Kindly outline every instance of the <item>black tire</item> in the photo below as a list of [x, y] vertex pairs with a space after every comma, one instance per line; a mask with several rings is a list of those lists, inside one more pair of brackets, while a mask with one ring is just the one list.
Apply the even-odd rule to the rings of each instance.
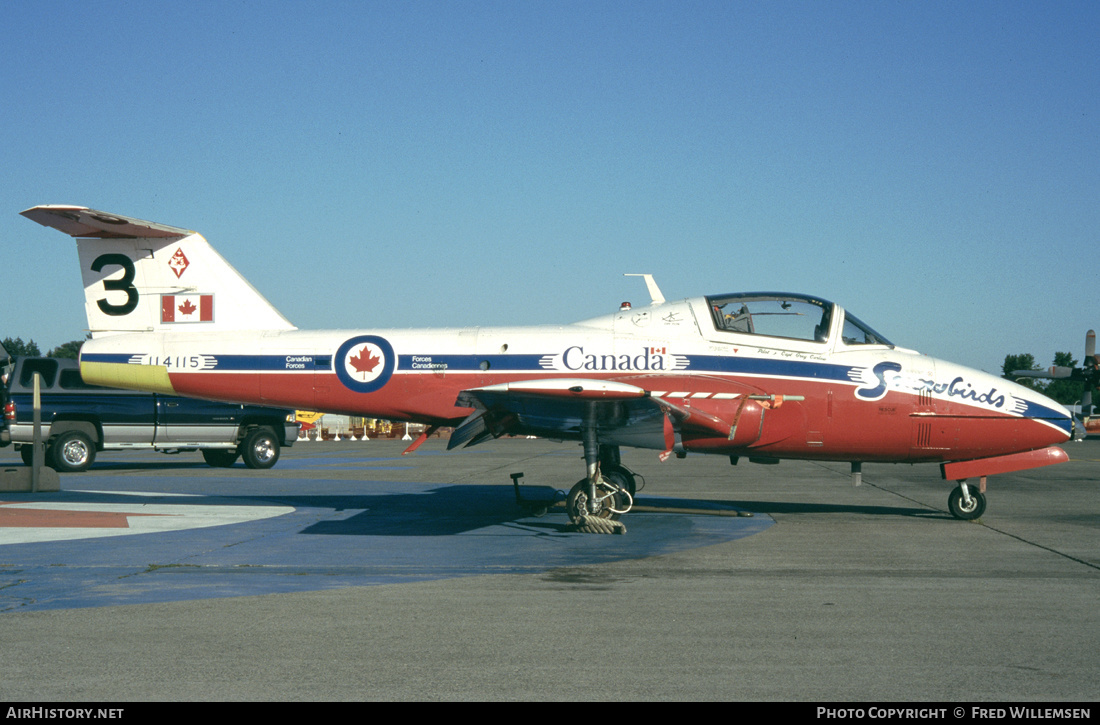
[[240, 446], [239, 451], [246, 466], [253, 469], [268, 469], [275, 465], [280, 455], [280, 444], [274, 432], [267, 428], [260, 428], [251, 432]]
[[232, 467], [240, 455], [238, 451], [231, 449], [203, 449], [201, 452], [206, 463], [213, 467]]
[[26, 466], [33, 466], [33, 445], [23, 445], [20, 449], [20, 455], [23, 462]]
[[52, 468], [59, 472], [80, 472], [85, 471], [91, 466], [95, 459], [96, 451], [95, 446], [87, 435], [79, 431], [69, 431], [60, 435], [49, 447], [47, 451], [47, 458]]
[[971, 501], [969, 507], [964, 503], [961, 487], [956, 487], [949, 495], [948, 503], [950, 512], [955, 518], [962, 520], [974, 520], [980, 518], [986, 508], [986, 500], [985, 495], [976, 490], [969, 490]]
[[605, 519], [616, 520], [620, 519], [620, 514], [613, 512], [612, 508], [622, 510], [625, 506], [625, 500], [617, 493], [613, 493], [610, 499], [601, 501], [600, 509], [594, 513], [589, 511], [587, 506], [588, 500], [587, 486], [588, 482], [587, 478], [578, 482], [571, 490], [567, 498], [567, 512], [571, 522], [575, 523], [579, 522], [582, 516], [594, 516]]

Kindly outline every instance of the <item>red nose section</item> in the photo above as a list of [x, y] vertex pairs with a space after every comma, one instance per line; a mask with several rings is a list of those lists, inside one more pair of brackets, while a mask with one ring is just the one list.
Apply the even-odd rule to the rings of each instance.
[[1058, 416], [1055, 411], [1051, 411], [1050, 417], [1014, 417], [979, 414], [971, 414], [938, 417], [937, 424], [949, 429], [945, 438], [950, 439], [953, 431], [954, 443], [951, 447], [950, 459], [960, 460], [1001, 456], [1040, 449], [1066, 442], [1071, 438], [1072, 424], [1069, 416]]

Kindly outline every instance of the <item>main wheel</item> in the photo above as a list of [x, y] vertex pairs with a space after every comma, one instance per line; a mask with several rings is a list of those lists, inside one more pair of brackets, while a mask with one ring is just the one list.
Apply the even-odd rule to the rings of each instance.
[[976, 520], [984, 513], [986, 506], [986, 498], [981, 492], [969, 489], [970, 501], [969, 505], [964, 499], [961, 487], [956, 487], [949, 495], [948, 503], [951, 514], [956, 518], [963, 520]]
[[573, 486], [567, 498], [567, 512], [571, 521], [577, 523], [584, 516], [594, 516], [605, 519], [618, 520], [622, 514], [618, 513], [626, 507], [625, 499], [615, 488], [606, 483], [602, 482], [596, 487], [597, 500], [595, 512], [589, 509], [588, 483], [586, 477]]
[[636, 481], [634, 476], [629, 470], [622, 466], [618, 465], [610, 465], [612, 466], [601, 467], [601, 475], [609, 482], [617, 486], [626, 490], [632, 498], [636, 495]]
[[206, 463], [213, 467], [231, 467], [236, 461], [240, 455], [237, 450], [227, 449], [203, 449], [201, 452]]
[[259, 428], [249, 434], [239, 448], [240, 453], [246, 466], [253, 469], [268, 469], [275, 465], [280, 455], [280, 448], [278, 440], [273, 432], [267, 428]]
[[94, 462], [96, 450], [94, 445], [87, 435], [79, 431], [69, 431], [60, 435], [50, 446], [47, 452], [47, 459], [52, 467], [59, 472], [78, 472], [85, 471]]

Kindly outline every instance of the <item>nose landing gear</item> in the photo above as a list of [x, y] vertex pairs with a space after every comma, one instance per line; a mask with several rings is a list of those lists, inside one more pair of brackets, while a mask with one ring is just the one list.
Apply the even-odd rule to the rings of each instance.
[[949, 511], [955, 518], [963, 520], [976, 520], [984, 513], [986, 506], [986, 498], [981, 489], [984, 489], [984, 479], [979, 486], [979, 490], [971, 490], [965, 480], [960, 480], [957, 487], [950, 494], [948, 500]]

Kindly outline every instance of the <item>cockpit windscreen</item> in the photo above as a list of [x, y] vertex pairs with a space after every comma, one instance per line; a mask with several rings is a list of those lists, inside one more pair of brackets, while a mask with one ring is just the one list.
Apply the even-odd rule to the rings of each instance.
[[[835, 305], [825, 300], [805, 295], [774, 293], [749, 293], [707, 297], [717, 330], [737, 333], [761, 335], [822, 343], [827, 343]], [[893, 345], [889, 341], [857, 318], [845, 312], [841, 333], [842, 342], [846, 345]]]
[[850, 313], [845, 312], [845, 318], [842, 333], [842, 342], [847, 345], [883, 345], [893, 347], [892, 343]]

